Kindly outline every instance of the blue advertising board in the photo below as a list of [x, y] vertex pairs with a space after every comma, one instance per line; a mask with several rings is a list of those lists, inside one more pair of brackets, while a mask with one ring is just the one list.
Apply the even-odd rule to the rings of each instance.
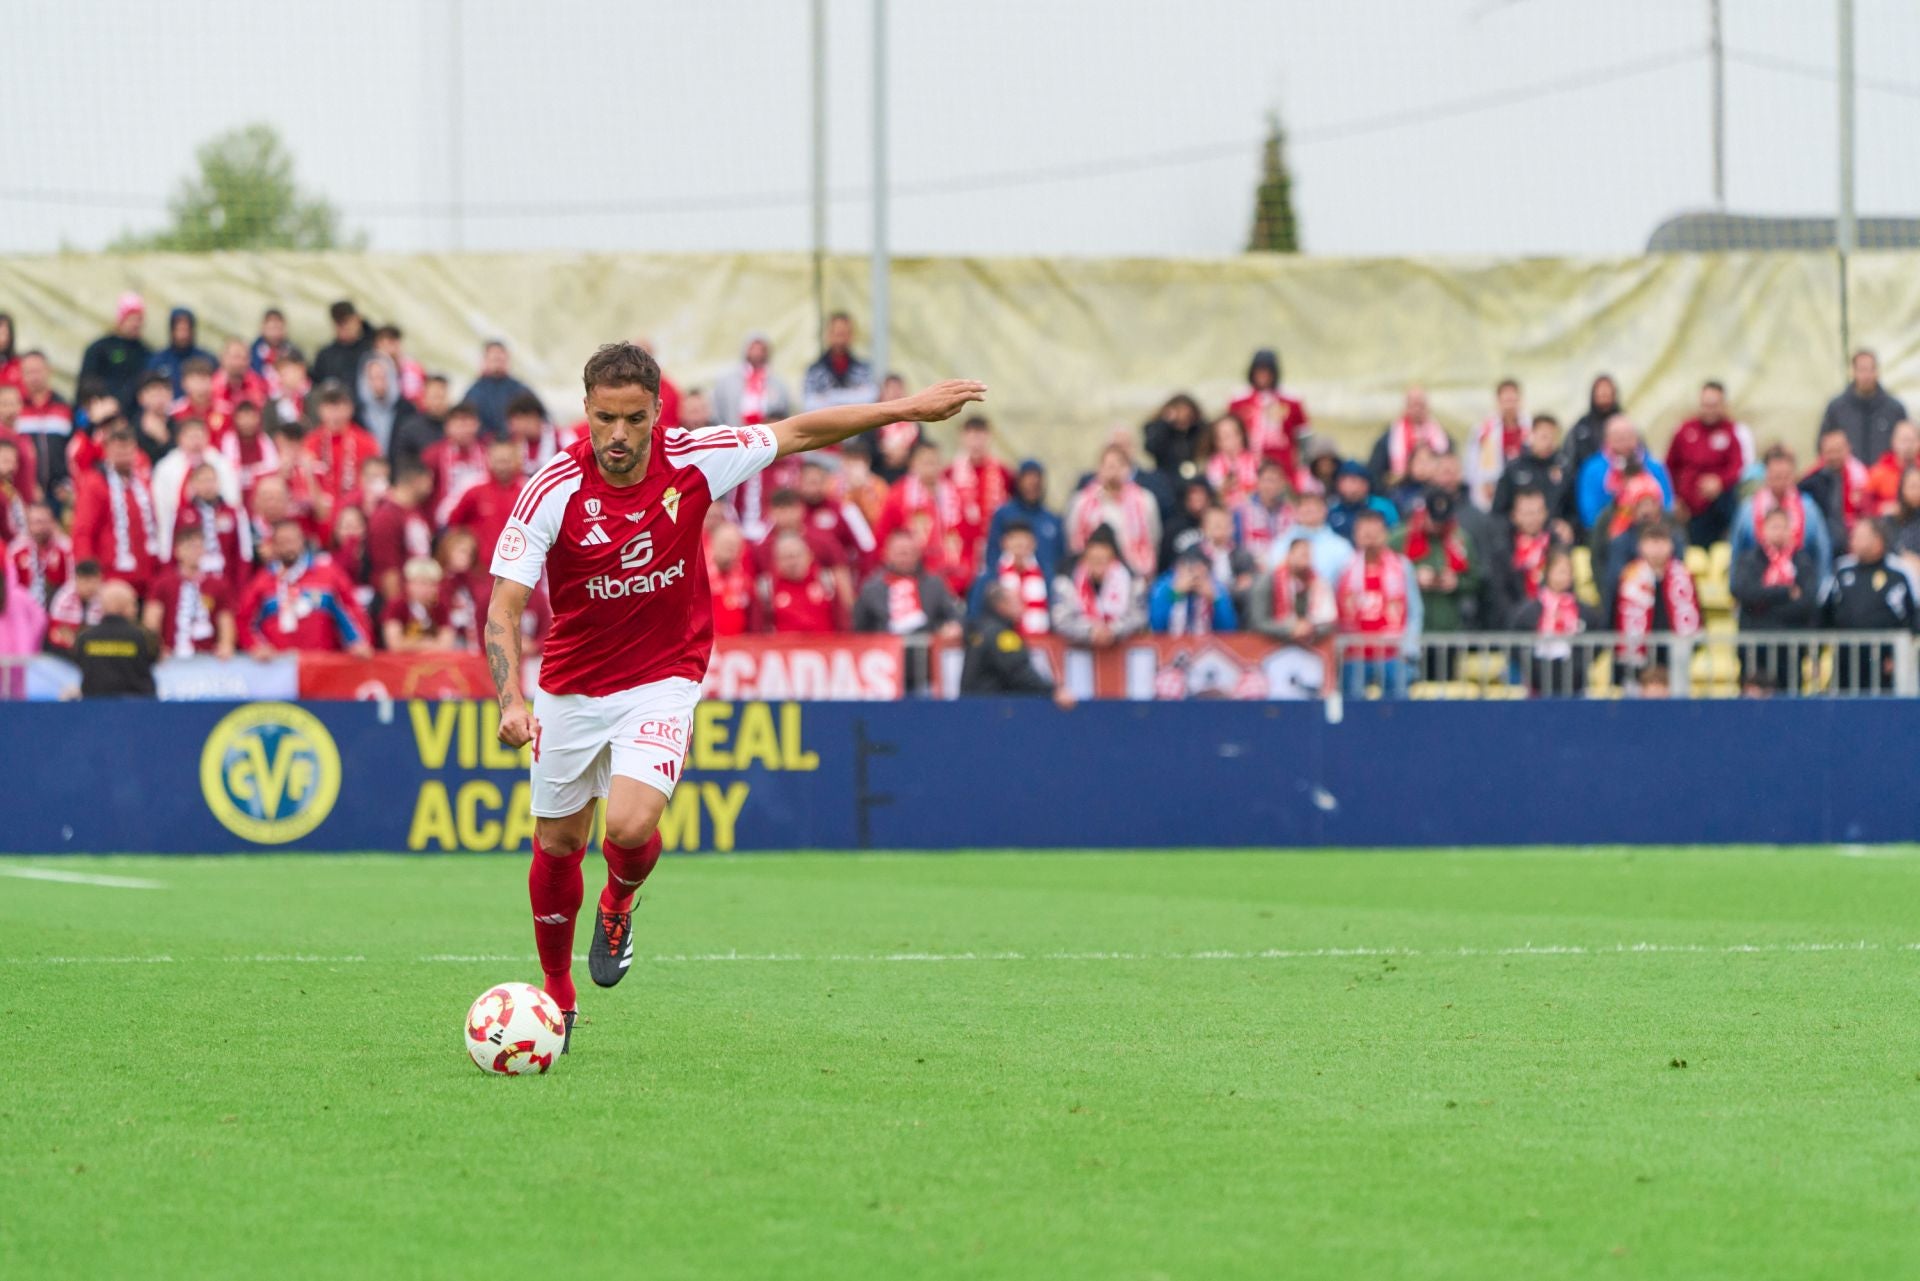
[[[1045, 701], [946, 703], [704, 703], [698, 711], [684, 778], [661, 825], [669, 851], [854, 849], [1892, 842], [1920, 835], [1920, 788], [1913, 785], [1904, 748], [1920, 730], [1920, 701], [1353, 703], [1331, 724], [1319, 705], [1275, 703], [1090, 703], [1063, 714]], [[0, 704], [0, 736], [9, 758], [0, 849], [9, 852], [512, 851], [529, 845], [525, 757], [497, 745], [489, 702]]]

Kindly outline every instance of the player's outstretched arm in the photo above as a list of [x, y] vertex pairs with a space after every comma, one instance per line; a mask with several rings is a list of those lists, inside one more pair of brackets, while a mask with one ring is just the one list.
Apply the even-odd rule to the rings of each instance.
[[524, 699], [521, 687], [521, 619], [531, 594], [531, 588], [512, 580], [496, 576], [484, 628], [484, 649], [501, 710], [498, 733], [501, 742], [510, 747], [520, 747], [535, 737], [538, 726]]
[[986, 384], [969, 380], [949, 380], [935, 384], [911, 396], [889, 401], [828, 407], [790, 417], [771, 426], [780, 456], [817, 449], [843, 441], [868, 430], [901, 421], [934, 422], [950, 419], [968, 402], [984, 400]]

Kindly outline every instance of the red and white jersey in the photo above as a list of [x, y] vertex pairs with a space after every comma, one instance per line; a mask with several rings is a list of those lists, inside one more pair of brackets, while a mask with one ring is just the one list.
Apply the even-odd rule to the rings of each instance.
[[702, 533], [708, 508], [742, 481], [772, 464], [778, 451], [774, 436], [764, 426], [656, 430], [644, 477], [632, 486], [612, 487], [601, 477], [588, 439], [556, 455], [530, 479], [495, 548], [491, 573], [532, 588], [547, 574], [553, 619], [542, 658], [540, 685], [547, 693], [603, 696], [676, 676], [700, 682], [711, 656], [712, 610]]

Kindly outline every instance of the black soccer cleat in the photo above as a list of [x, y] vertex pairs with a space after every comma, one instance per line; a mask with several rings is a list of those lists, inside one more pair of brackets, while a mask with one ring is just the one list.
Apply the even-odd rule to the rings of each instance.
[[570, 1009], [562, 1012], [564, 1021], [563, 1045], [560, 1054], [565, 1055], [570, 1052], [571, 1037], [578, 1015], [577, 1009]]
[[604, 988], [612, 987], [621, 982], [632, 962], [633, 946], [632, 911], [618, 913], [598, 912], [589, 953], [589, 970], [593, 983]]

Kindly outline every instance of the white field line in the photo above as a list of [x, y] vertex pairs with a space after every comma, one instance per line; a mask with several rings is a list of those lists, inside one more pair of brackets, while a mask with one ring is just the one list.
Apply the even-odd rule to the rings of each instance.
[[165, 883], [148, 879], [28, 867], [15, 868], [0, 868], [0, 875], [20, 879], [124, 889], [166, 889]]
[[[1633, 955], [1694, 955], [1723, 956], [1920, 951], [1920, 942], [1882, 943], [1863, 940], [1840, 942], [1793, 942], [1720, 945], [1646, 942], [1605, 945], [1528, 944], [1495, 948], [1348, 947], [1344, 948], [1180, 951], [908, 952], [819, 954], [729, 951], [706, 953], [655, 954], [641, 959], [657, 964], [793, 963], [908, 964], [990, 962], [1239, 962], [1338, 959], [1561, 957], [1595, 957]], [[178, 958], [169, 955], [0, 957], [0, 965], [122, 965], [192, 963], [346, 965], [386, 960], [364, 956], [290, 953]], [[415, 963], [527, 963], [535, 959], [530, 953], [441, 954], [414, 957]]]

